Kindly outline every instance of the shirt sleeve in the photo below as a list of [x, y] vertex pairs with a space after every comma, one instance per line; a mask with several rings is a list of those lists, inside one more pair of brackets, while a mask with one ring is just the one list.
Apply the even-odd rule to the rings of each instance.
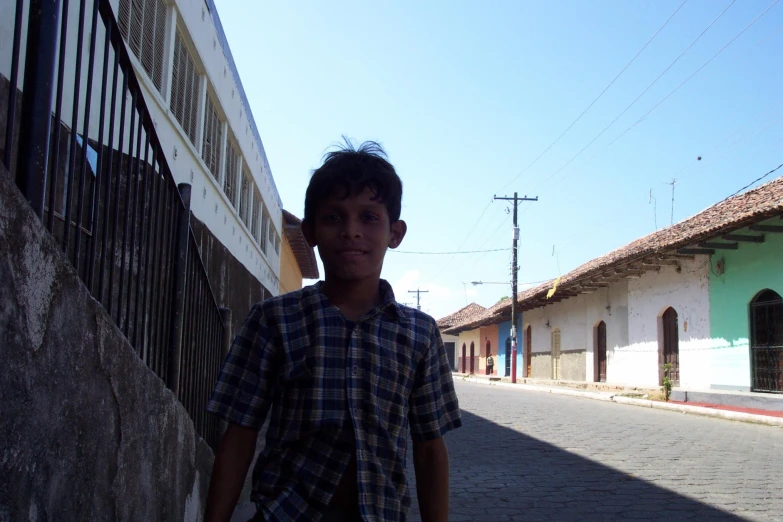
[[409, 419], [412, 439], [418, 442], [431, 440], [442, 436], [449, 431], [461, 426], [461, 421], [458, 401], [453, 383], [451, 369], [439, 330], [433, 325], [428, 348], [417, 367], [413, 390], [410, 399]]
[[256, 304], [251, 310], [235, 338], [223, 365], [206, 410], [226, 421], [254, 429], [260, 429], [272, 403], [276, 387], [274, 378], [277, 362], [274, 338], [260, 304]]

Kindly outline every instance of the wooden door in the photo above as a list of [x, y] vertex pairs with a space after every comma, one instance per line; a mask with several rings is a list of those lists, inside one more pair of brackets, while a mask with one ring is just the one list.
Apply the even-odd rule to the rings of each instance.
[[474, 359], [475, 355], [474, 348], [474, 344], [475, 343], [471, 342], [470, 349], [470, 360], [469, 364], [470, 372], [468, 373], [473, 374], [474, 372]]
[[525, 365], [527, 372], [525, 376], [529, 378], [532, 377], [532, 330], [530, 325], [525, 329], [524, 344], [524, 349], [525, 357], [524, 355]]
[[679, 385], [679, 349], [678, 326], [678, 315], [675, 309], [670, 307], [663, 313], [663, 364], [669, 363], [673, 365], [670, 372], [670, 378], [675, 386]]
[[[485, 352], [487, 358], [491, 355], [491, 342], [487, 339], [485, 347]], [[490, 371], [489, 367], [487, 365], [486, 370], [486, 374], [489, 375], [491, 374]]]
[[466, 345], [467, 344], [463, 343], [462, 348], [461, 361], [462, 373], [466, 373]]
[[552, 333], [552, 379], [556, 380], [561, 379], [561, 362], [560, 358], [561, 346], [561, 333], [559, 329], [555, 329]]
[[597, 358], [596, 362], [597, 366], [596, 382], [606, 382], [607, 378], [607, 352], [606, 325], [602, 320], [597, 327], [596, 338], [596, 348]]

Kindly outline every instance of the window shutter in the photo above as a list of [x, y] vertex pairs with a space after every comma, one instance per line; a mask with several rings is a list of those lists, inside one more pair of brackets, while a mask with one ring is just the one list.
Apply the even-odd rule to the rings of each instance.
[[231, 202], [232, 206], [236, 206], [235, 193], [236, 178], [239, 164], [239, 154], [232, 142], [228, 141], [225, 176], [223, 188], [225, 194]]
[[207, 92], [204, 124], [204, 130], [202, 152], [202, 158], [216, 180], [219, 178], [219, 170], [221, 162], [221, 153], [223, 126], [216, 109], [211, 96]]
[[258, 243], [259, 219], [259, 210], [262, 204], [260, 196], [257, 189], [253, 192], [253, 206], [251, 224], [251, 234]]
[[172, 86], [170, 108], [191, 142], [195, 145], [196, 139], [196, 130], [198, 106], [198, 83], [199, 77], [193, 59], [187, 49], [179, 32], [177, 32], [175, 40], [174, 67], [172, 74]]
[[165, 29], [166, 7], [162, 0], [120, 0], [119, 9], [119, 24], [121, 32], [131, 50], [141, 62], [142, 66], [159, 91], [162, 89], [163, 65], [165, 42]]

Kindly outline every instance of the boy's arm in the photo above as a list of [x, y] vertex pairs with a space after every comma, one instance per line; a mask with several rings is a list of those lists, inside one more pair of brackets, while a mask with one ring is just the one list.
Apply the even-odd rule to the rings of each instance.
[[413, 442], [413, 454], [417, 494], [422, 522], [447, 522], [449, 511], [449, 459], [445, 443], [442, 437], [423, 442]]
[[230, 423], [226, 431], [221, 438], [213, 466], [208, 495], [204, 522], [229, 522], [239, 497], [250, 465], [254, 456], [258, 434], [257, 430]]

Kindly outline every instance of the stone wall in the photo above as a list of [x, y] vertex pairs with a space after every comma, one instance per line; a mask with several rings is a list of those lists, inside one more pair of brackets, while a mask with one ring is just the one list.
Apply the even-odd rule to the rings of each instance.
[[244, 321], [251, 307], [256, 303], [272, 297], [273, 295], [215, 236], [204, 224], [191, 213], [191, 226], [205, 266], [210, 284], [214, 293], [218, 306], [232, 309], [232, 320], [231, 331], [234, 336]]
[[0, 520], [117, 520], [121, 521], [158, 520], [199, 520], [202, 516], [213, 456], [205, 442], [198, 437], [186, 412], [161, 381], [142, 362], [97, 301], [92, 299], [63, 255], [34, 216], [5, 169], [0, 166], [0, 366], [0, 441]]
[[531, 362], [532, 378], [541, 379], [552, 379], [552, 366], [551, 353], [548, 352], [544, 353], [537, 353], [533, 352]]
[[586, 352], [582, 350], [578, 351], [562, 351], [560, 356], [561, 370], [561, 380], [583, 381], [586, 380]]

